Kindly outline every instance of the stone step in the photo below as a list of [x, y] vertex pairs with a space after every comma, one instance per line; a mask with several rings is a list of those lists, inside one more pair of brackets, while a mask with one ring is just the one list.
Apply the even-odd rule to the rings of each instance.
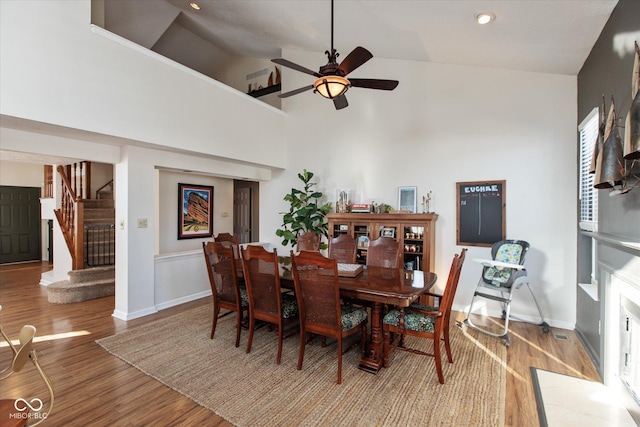
[[85, 209], [87, 208], [91, 209], [96, 208], [114, 208], [115, 206], [115, 201], [112, 199], [100, 198], [102, 199], [84, 199], [83, 204], [84, 202]]
[[115, 239], [116, 229], [114, 224], [91, 224], [94, 225], [102, 225], [99, 227], [89, 227], [85, 228], [85, 232], [93, 237], [93, 238], [108, 237], [107, 241], [108, 240]]
[[96, 194], [98, 200], [113, 200], [113, 191], [107, 191], [103, 190]]
[[111, 279], [104, 279], [87, 282], [77, 283], [73, 283], [67, 280], [53, 283], [47, 287], [48, 293], [48, 301], [51, 303], [62, 304], [80, 302], [115, 295], [115, 278]]
[[104, 267], [99, 267], [91, 268], [80, 270], [73, 270], [69, 272], [69, 282], [77, 284], [109, 279], [111, 280], [115, 280], [115, 266], [106, 266]]
[[84, 208], [84, 216], [85, 222], [87, 219], [106, 218], [111, 218], [111, 223], [113, 223], [113, 218], [115, 218], [115, 209], [111, 208], [88, 208], [90, 209]]
[[94, 218], [92, 219], [85, 219], [84, 224], [87, 225], [99, 225], [103, 224], [105, 225], [114, 224], [114, 218]]

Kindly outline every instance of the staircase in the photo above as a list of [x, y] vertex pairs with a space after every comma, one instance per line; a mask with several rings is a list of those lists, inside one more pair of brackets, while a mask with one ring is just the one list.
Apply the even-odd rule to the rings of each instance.
[[69, 272], [69, 280], [62, 281], [53, 283], [47, 287], [48, 291], [48, 302], [53, 303], [62, 304], [80, 302], [103, 297], [115, 295], [115, 266], [108, 266], [106, 267], [99, 267], [80, 270], [74, 270]]
[[84, 264], [85, 268], [110, 265], [115, 264], [115, 215], [114, 200], [110, 199], [93, 199], [91, 200], [84, 200]]
[[62, 208], [55, 212], [73, 259], [73, 270], [69, 272], [69, 280], [57, 282], [48, 286], [48, 300], [52, 303], [69, 303], [89, 300], [115, 294], [115, 211], [113, 198], [104, 198], [106, 191], [97, 191], [97, 199], [89, 199], [77, 198], [69, 180], [59, 165], [58, 170], [63, 180], [63, 197]]

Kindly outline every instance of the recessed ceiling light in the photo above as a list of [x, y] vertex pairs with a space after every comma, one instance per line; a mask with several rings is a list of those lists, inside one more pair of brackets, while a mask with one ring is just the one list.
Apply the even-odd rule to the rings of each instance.
[[495, 20], [495, 16], [492, 12], [488, 12], [477, 13], [476, 18], [477, 22], [482, 25], [487, 24]]
[[196, 10], [200, 10], [200, 6], [196, 3], [194, 2], [192, 2], [188, 4], [192, 7], [192, 8]]

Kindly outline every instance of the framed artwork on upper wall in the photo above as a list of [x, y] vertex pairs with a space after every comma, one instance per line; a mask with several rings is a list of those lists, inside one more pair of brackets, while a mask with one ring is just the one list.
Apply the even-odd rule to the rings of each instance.
[[457, 189], [456, 193], [457, 203], [457, 245], [465, 245], [491, 247], [494, 243], [505, 239], [506, 233], [506, 180], [494, 181], [462, 182], [456, 183]]
[[416, 213], [417, 207], [417, 187], [413, 186], [407, 187], [399, 187], [398, 194], [398, 210], [404, 211], [408, 211], [411, 213]]
[[204, 238], [213, 236], [213, 186], [208, 186], [180, 183], [178, 183], [178, 239]]

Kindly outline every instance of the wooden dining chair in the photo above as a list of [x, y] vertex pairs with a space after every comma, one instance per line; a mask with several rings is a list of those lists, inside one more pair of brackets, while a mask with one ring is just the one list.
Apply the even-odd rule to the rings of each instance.
[[402, 258], [403, 254], [400, 243], [401, 242], [389, 237], [382, 236], [374, 240], [371, 240], [367, 249], [366, 265], [387, 268], [399, 268], [403, 266]]
[[[203, 242], [203, 249], [208, 275], [213, 297], [213, 318], [210, 338], [213, 339], [215, 332], [218, 318], [226, 315], [235, 311], [237, 317], [236, 322], [236, 340], [235, 347], [239, 346], [241, 330], [245, 311], [248, 315], [249, 304], [248, 297], [245, 286], [241, 286], [239, 282], [235, 257], [232, 247], [225, 247], [222, 243], [214, 242]], [[220, 308], [230, 311], [220, 316]]]
[[297, 244], [296, 249], [298, 252], [305, 251], [320, 251], [320, 235], [311, 231], [309, 231], [303, 234], [297, 236]]
[[269, 252], [262, 246], [249, 246], [245, 249], [240, 249], [245, 281], [249, 300], [249, 334], [246, 353], [250, 352], [257, 319], [277, 326], [278, 342], [277, 364], [280, 365], [281, 360], [284, 330], [285, 326], [298, 321], [298, 308], [296, 298], [293, 294], [283, 294], [281, 290], [277, 251]]
[[239, 244], [239, 240], [237, 235], [233, 235], [229, 233], [225, 232], [221, 233], [217, 234], [219, 235], [213, 237], [213, 241], [220, 243], [225, 242], [229, 242], [233, 244]]
[[237, 260], [240, 256], [239, 251], [239, 240], [238, 235], [225, 232], [224, 233], [220, 233], [216, 236], [213, 237], [213, 241], [216, 242], [221, 243], [225, 246], [232, 247], [234, 251], [234, 255]]
[[355, 264], [356, 262], [356, 258], [357, 242], [355, 238], [347, 234], [341, 234], [329, 240], [329, 248], [328, 257], [335, 259], [338, 263]]
[[[450, 342], [450, 317], [452, 304], [456, 291], [462, 266], [468, 249], [464, 248], [459, 255], [455, 253], [451, 266], [446, 286], [440, 300], [440, 304], [437, 308], [418, 303], [404, 309], [393, 309], [386, 314], [383, 319], [383, 362], [385, 367], [389, 367], [389, 355], [392, 348], [417, 354], [434, 357], [439, 382], [444, 385], [440, 349], [441, 343], [443, 339], [449, 363], [453, 363]], [[433, 354], [405, 346], [404, 336], [411, 336], [433, 340]], [[390, 339], [393, 332], [394, 340]]]
[[361, 349], [363, 356], [366, 341], [367, 313], [366, 309], [350, 305], [342, 305], [340, 301], [339, 280], [336, 260], [324, 257], [320, 252], [304, 251], [296, 255], [291, 252], [295, 291], [298, 303], [300, 322], [300, 348], [297, 369], [302, 370], [305, 347], [307, 340], [307, 334], [313, 334], [335, 339], [338, 347], [338, 372], [337, 383], [342, 384], [342, 370], [343, 338], [361, 332]]

